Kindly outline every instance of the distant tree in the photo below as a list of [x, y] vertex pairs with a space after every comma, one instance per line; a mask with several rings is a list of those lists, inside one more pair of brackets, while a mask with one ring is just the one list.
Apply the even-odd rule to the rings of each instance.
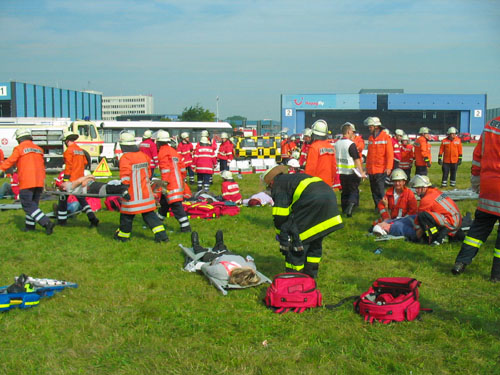
[[239, 126], [247, 120], [247, 118], [239, 115], [234, 115], [234, 116], [227, 117], [225, 121], [230, 123], [234, 129], [237, 126]]
[[180, 117], [180, 121], [190, 121], [211, 122], [215, 122], [215, 114], [206, 109], [205, 109], [198, 104], [197, 103], [194, 107], [192, 106], [188, 108], [186, 107], [182, 113]]

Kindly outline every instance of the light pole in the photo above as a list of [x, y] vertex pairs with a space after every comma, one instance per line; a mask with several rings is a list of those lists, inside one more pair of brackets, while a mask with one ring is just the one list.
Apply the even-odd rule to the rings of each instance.
[[219, 120], [219, 96], [217, 96], [216, 99], [216, 122], [220, 121]]

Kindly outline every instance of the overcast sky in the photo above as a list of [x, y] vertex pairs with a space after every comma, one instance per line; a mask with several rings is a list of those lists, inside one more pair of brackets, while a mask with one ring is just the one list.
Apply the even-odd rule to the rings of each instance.
[[280, 94], [356, 93], [362, 88], [402, 88], [407, 93], [435, 93], [488, 94], [488, 108], [500, 107], [500, 2], [496, 0], [402, 0], [398, 1], [384, 0], [255, 0], [251, 1], [223, 0], [216, 1], [190, 0], [178, 1], [156, 0], [0, 0], [0, 52], [0, 81], [14, 80], [76, 90], [89, 89], [101, 92], [105, 95], [153, 94], [156, 113], [181, 113], [184, 108], [198, 103], [215, 113], [218, 95], [220, 119], [239, 114], [250, 119], [280, 119]]

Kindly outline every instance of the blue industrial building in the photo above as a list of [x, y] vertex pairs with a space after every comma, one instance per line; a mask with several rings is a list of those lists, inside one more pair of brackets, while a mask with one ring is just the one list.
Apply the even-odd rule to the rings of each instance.
[[70, 118], [71, 120], [88, 118], [91, 120], [98, 120], [102, 119], [102, 94], [64, 89], [33, 84], [11, 81], [9, 82], [0, 82], [0, 117], [57, 117]]
[[399, 128], [410, 134], [416, 134], [419, 128], [423, 126], [430, 128], [432, 133], [439, 134], [445, 134], [450, 125], [456, 127], [462, 133], [480, 134], [485, 124], [487, 95], [481, 94], [406, 94], [402, 89], [392, 90], [362, 90], [357, 94], [282, 94], [281, 99], [281, 116], [282, 128], [287, 128], [289, 133], [302, 133], [305, 127], [309, 127], [318, 119], [326, 120], [332, 133], [340, 133], [340, 126], [347, 121], [354, 123], [361, 134], [368, 134], [368, 129], [363, 126], [363, 120], [369, 116], [376, 116], [380, 118], [383, 126], [393, 131]]

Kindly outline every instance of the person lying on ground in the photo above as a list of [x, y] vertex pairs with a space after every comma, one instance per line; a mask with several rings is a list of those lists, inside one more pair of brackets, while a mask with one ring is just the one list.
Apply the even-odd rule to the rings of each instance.
[[120, 195], [127, 199], [127, 195], [128, 186], [123, 184], [118, 180], [113, 180], [106, 183], [96, 181], [94, 176], [83, 176], [71, 182], [67, 181], [61, 183], [59, 189], [73, 195], [82, 195], [84, 196], [90, 194], [105, 197], [109, 195]]
[[205, 253], [199, 260], [189, 263], [186, 269], [192, 272], [197, 270], [201, 270], [208, 276], [230, 284], [236, 284], [242, 286], [250, 286], [260, 284], [260, 278], [257, 274], [255, 264], [251, 258], [247, 256], [247, 259], [228, 250], [223, 240], [223, 232], [218, 230], [215, 237], [216, 243], [212, 249], [208, 249], [201, 246], [199, 242], [198, 232], [192, 232], [191, 239], [193, 250], [195, 254]]

